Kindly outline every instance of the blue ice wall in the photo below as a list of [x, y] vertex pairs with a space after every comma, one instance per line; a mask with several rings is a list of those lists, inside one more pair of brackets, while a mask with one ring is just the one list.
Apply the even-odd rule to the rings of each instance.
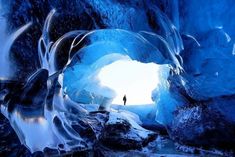
[[235, 14], [235, 6], [234, 1], [230, 0], [220, 1], [215, 0], [203, 1], [188, 1], [179, 1], [180, 27], [180, 32], [183, 37], [185, 50], [181, 54], [184, 61], [184, 68], [186, 72], [185, 78], [187, 78], [186, 84], [188, 92], [193, 98], [203, 100], [216, 96], [235, 94], [234, 86], [235, 66], [234, 39], [235, 35], [234, 33], [235, 21], [232, 19]]
[[[92, 45], [93, 48], [86, 46], [81, 53], [88, 58], [87, 62], [97, 59], [92, 53], [102, 45], [100, 51], [104, 50], [99, 57], [112, 48], [104, 39], [117, 43], [118, 47], [126, 47], [134, 51], [139, 50], [145, 50], [144, 55], [134, 55], [135, 57], [142, 61], [149, 59], [147, 53], [149, 50], [139, 46], [147, 40], [151, 43], [151, 50], [158, 49], [154, 52], [160, 52], [163, 57], [168, 59], [168, 63], [174, 62], [176, 66], [171, 69], [175, 70], [177, 66], [179, 69], [177, 75], [171, 71], [171, 77], [167, 80], [172, 88], [179, 86], [181, 96], [177, 90], [174, 94], [179, 98], [174, 104], [195, 105], [199, 102], [204, 104], [211, 105], [209, 111], [216, 110], [229, 121], [235, 122], [233, 112], [235, 108], [234, 102], [235, 94], [235, 58], [234, 33], [235, 20], [233, 20], [235, 13], [235, 5], [233, 0], [225, 0], [221, 1], [217, 0], [171, 0], [148, 0], [144, 1], [136, 0], [131, 1], [115, 0], [88, 0], [80, 1], [76, 0], [72, 1], [64, 0], [58, 1], [54, 0], [42, 1], [16, 0], [3, 0], [0, 2], [1, 18], [1, 27], [1, 32], [8, 39], [13, 36], [14, 37], [10, 44], [9, 52], [2, 51], [0, 59], [4, 61], [0, 65], [6, 69], [5, 65], [11, 63], [9, 72], [12, 76], [4, 79], [14, 79], [24, 82], [34, 73], [39, 69], [44, 68], [48, 70], [50, 75], [61, 71], [67, 63], [72, 42], [80, 41], [79, 33], [82, 37], [91, 30], [98, 29], [110, 29], [115, 30], [114, 34], [118, 32], [116, 29], [128, 30], [134, 34], [138, 32], [137, 37], [144, 41], [133, 45], [129, 43], [134, 38], [127, 38], [123, 33], [117, 34], [119, 38], [105, 38], [110, 36], [110, 31], [103, 31], [95, 38], [102, 39], [103, 43]], [[171, 125], [172, 116], [173, 110], [163, 113], [168, 103], [162, 103], [162, 114], [158, 117], [170, 117], [166, 123]], [[73, 49], [73, 53], [89, 44], [94, 44], [96, 40], [87, 39], [79, 44]], [[52, 20], [49, 27], [44, 28], [44, 23], [49, 12], [55, 8]], [[0, 48], [6, 50], [5, 45], [1, 42]], [[79, 32], [71, 32], [75, 30], [86, 30]], [[43, 67], [42, 60], [47, 61]], [[175, 109], [176, 105], [168, 107]], [[158, 60], [159, 57], [149, 58]], [[42, 53], [43, 59], [39, 60]], [[131, 51], [128, 55], [133, 55]], [[174, 91], [169, 92], [171, 95]]]
[[[32, 25], [24, 34], [20, 35], [11, 48], [10, 60], [14, 60], [14, 63], [18, 70], [14, 72], [15, 79], [20, 78], [25, 79], [41, 66], [37, 55], [37, 45], [43, 29], [43, 24], [50, 10], [54, 9], [58, 10], [51, 25], [50, 37], [52, 41], [56, 41], [60, 37], [66, 33], [73, 30], [89, 30], [103, 28], [116, 28], [134, 31], [136, 32], [141, 31], [147, 31], [154, 32], [165, 37], [169, 42], [173, 42], [166, 38], [169, 35], [174, 34], [174, 27], [166, 27], [168, 19], [159, 16], [161, 10], [166, 10], [172, 20], [178, 29], [178, 16], [172, 16], [177, 14], [177, 11], [171, 12], [169, 8], [173, 8], [173, 10], [177, 10], [177, 0], [171, 5], [170, 1], [165, 2], [161, 1], [141, 1], [137, 0], [131, 1], [123, 1], [111, 0], [99, 1], [95, 0], [75, 1], [68, 1], [64, 0], [60, 1], [51, 0], [47, 1], [32, 1], [24, 0], [20, 1], [16, 0], [3, 0], [1, 3], [1, 10], [2, 18], [7, 19], [7, 28], [6, 32], [10, 34], [22, 26], [32, 21]], [[67, 52], [60, 52], [63, 54]], [[179, 36], [176, 33], [175, 36]], [[179, 49], [175, 50], [179, 52]]]

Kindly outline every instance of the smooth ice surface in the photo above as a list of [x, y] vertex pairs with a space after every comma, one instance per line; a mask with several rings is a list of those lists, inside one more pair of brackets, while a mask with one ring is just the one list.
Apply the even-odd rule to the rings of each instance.
[[[21, 141], [26, 145], [27, 145], [31, 152], [43, 150], [44, 148], [48, 146], [52, 148], [56, 148], [59, 142], [59, 139], [57, 138], [55, 133], [51, 127], [51, 126], [48, 120], [43, 117], [32, 117], [30, 118], [24, 117], [17, 112], [15, 112], [14, 114], [13, 112], [12, 123], [14, 124], [13, 127], [15, 129], [19, 136]], [[22, 138], [22, 134], [26, 136], [24, 136]]]
[[151, 125], [157, 122], [155, 121], [156, 113], [156, 105], [154, 104], [147, 104], [131, 105], [125, 105], [127, 106], [122, 105], [112, 104], [111, 107], [111, 109], [114, 109], [120, 112], [123, 111], [121, 112], [128, 111], [134, 113], [138, 115], [142, 123], [146, 125], [146, 124], [150, 124]]
[[126, 94], [127, 98], [127, 105], [134, 105], [149, 104], [153, 103], [152, 97], [151, 99], [153, 89], [155, 89], [159, 82], [158, 77], [158, 65], [153, 63], [146, 63], [148, 64], [137, 62], [138, 61], [126, 60], [120, 60], [113, 63], [102, 68], [99, 73], [98, 76], [102, 86], [105, 86], [111, 88], [116, 94], [115, 98], [113, 99], [112, 104], [123, 104], [123, 100], [122, 99], [125, 94]]

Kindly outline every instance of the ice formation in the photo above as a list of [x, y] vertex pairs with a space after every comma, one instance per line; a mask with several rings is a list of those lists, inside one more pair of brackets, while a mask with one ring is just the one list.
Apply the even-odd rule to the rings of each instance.
[[[106, 108], [110, 103], [115, 93], [111, 89], [101, 86], [98, 79], [96, 77], [101, 68], [118, 60], [125, 59], [130, 59], [139, 61], [145, 63], [149, 63], [153, 62], [159, 64], [166, 64], [166, 68], [174, 70], [177, 74], [183, 69], [175, 56], [179, 48], [169, 46], [167, 41], [162, 37], [153, 33], [144, 32], [136, 33], [119, 29], [107, 29], [91, 31], [80, 31], [75, 30], [67, 33], [54, 42], [50, 39], [51, 24], [56, 11], [54, 8], [48, 15], [45, 21], [41, 38], [38, 43], [38, 54], [40, 62], [40, 69], [30, 76], [22, 89], [22, 93], [19, 93], [20, 102], [19, 106], [15, 106], [14, 102], [11, 101], [2, 107], [2, 113], [9, 119], [21, 142], [27, 146], [32, 152], [41, 151], [46, 147], [55, 148], [62, 144], [63, 150], [68, 151], [76, 148], [81, 150], [90, 147], [85, 139], [74, 130], [73, 125], [79, 118], [88, 116], [86, 111], [74, 102], [85, 104], [99, 104], [102, 109]], [[61, 47], [70, 40], [70, 45], [67, 51], [67, 61], [62, 62], [57, 56]], [[29, 27], [30, 23], [17, 30], [9, 42], [13, 43], [17, 36]], [[94, 121], [92, 117], [86, 119], [87, 123]], [[163, 47], [158, 48], [157, 43], [160, 45], [162, 43]], [[112, 118], [116, 117], [110, 113], [109, 117]], [[36, 137], [32, 137], [35, 132], [38, 132]], [[168, 40], [174, 40], [169, 36], [167, 36]], [[75, 113], [79, 117], [72, 118]], [[37, 145], [39, 138], [41, 142]], [[103, 124], [102, 120], [97, 119]], [[31, 114], [27, 112], [36, 112]], [[9, 48], [6, 50], [9, 52]]]
[[[141, 120], [151, 125], [158, 123], [165, 127], [171, 139], [180, 144], [191, 145], [198, 147], [213, 148], [234, 149], [235, 129], [234, 103], [235, 59], [234, 32], [235, 22], [231, 19], [235, 14], [235, 6], [233, 0], [218, 1], [214, 0], [202, 1], [204, 0], [142, 1], [137, 0], [129, 1], [118, 1], [114, 0], [100, 1], [93, 0], [75, 1], [40, 1], [31, 2], [24, 0], [20, 3], [12, 0], [8, 1], [4, 0], [0, 2], [0, 43], [0, 68], [0, 93], [1, 113], [7, 118], [19, 139], [31, 152], [40, 151], [51, 148], [61, 151], [67, 151], [91, 149], [96, 141], [103, 138], [103, 143], [107, 142], [111, 135], [105, 128], [118, 127], [119, 118], [122, 124], [121, 134], [117, 134], [118, 139], [124, 135], [138, 135], [137, 140], [138, 145], [131, 145], [132, 136], [121, 142], [131, 147], [139, 148], [144, 145], [143, 141], [148, 140], [155, 135], [151, 131], [146, 134], [142, 134], [145, 130], [137, 125], [138, 118], [133, 114], [114, 111], [107, 108], [116, 94], [109, 88], [101, 86], [97, 75], [103, 67], [111, 64], [119, 60], [131, 60], [146, 63], [154, 63], [160, 66], [159, 74], [160, 84], [152, 93], [152, 98], [156, 104], [148, 108], [148, 114], [145, 107], [137, 109], [123, 108], [138, 114]], [[33, 138], [33, 133], [37, 133], [38, 136]], [[40, 138], [41, 144], [36, 143]], [[92, 107], [86, 104], [94, 104]]]

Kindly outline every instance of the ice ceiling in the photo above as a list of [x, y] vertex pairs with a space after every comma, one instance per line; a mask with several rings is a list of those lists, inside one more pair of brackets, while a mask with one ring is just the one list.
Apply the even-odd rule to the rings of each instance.
[[[119, 60], [128, 60], [136, 63], [137, 61], [144, 66], [162, 64], [161, 68], [152, 69], [151, 73], [156, 75], [155, 79], [161, 81], [161, 86], [156, 87], [157, 81], [148, 80], [155, 84], [151, 89], [148, 98], [158, 104], [161, 96], [169, 95], [167, 79], [170, 69], [177, 74], [182, 73], [182, 68], [176, 56], [178, 52], [182, 47], [177, 31], [169, 21], [161, 21], [165, 24], [171, 25], [172, 36], [170, 36], [166, 39], [156, 34], [147, 32], [141, 32], [137, 33], [120, 29], [103, 29], [91, 31], [76, 30], [68, 32], [63, 35], [55, 42], [51, 41], [50, 32], [53, 18], [56, 11], [54, 8], [48, 15], [45, 21], [41, 37], [38, 41], [38, 53], [40, 64], [40, 68], [33, 74], [28, 79], [19, 95], [21, 102], [18, 106], [10, 101], [9, 104], [1, 107], [2, 113], [8, 118], [20, 139], [32, 152], [43, 149], [47, 146], [55, 148], [61, 143], [66, 151], [70, 150], [74, 147], [78, 147], [81, 149], [86, 146], [83, 139], [74, 130], [72, 124], [77, 122], [72, 116], [66, 117], [76, 111], [80, 116], [87, 114], [85, 110], [75, 104], [99, 104], [101, 110], [108, 107], [111, 103], [116, 94], [111, 88], [102, 85], [102, 80], [99, 80], [99, 75], [106, 66], [112, 66]], [[9, 38], [9, 42], [5, 46], [5, 55], [7, 56], [9, 52], [9, 48], [19, 35], [30, 28], [31, 23], [28, 23], [12, 34], [12, 38]], [[43, 130], [51, 139], [43, 138], [44, 134], [38, 133], [36, 138], [32, 138], [32, 130]], [[4, 72], [10, 75], [15, 69], [11, 68]], [[34, 142], [41, 138], [41, 145]], [[25, 105], [33, 103], [29, 110]], [[70, 44], [65, 52], [64, 46]], [[62, 60], [60, 52], [64, 52]], [[169, 40], [170, 44], [166, 41]]]
[[[97, 121], [103, 122], [102, 118], [93, 117], [83, 108], [83, 104], [100, 104], [100, 110], [105, 110], [117, 93], [105, 85], [98, 76], [102, 74], [103, 68], [111, 66], [121, 60], [129, 60], [143, 64], [155, 64], [159, 66], [157, 73], [159, 85], [153, 88], [151, 98], [155, 104], [153, 111], [154, 119], [152, 123], [158, 122], [164, 125], [172, 139], [183, 144], [195, 145], [199, 147], [206, 146], [234, 145], [235, 118], [234, 114], [235, 104], [235, 72], [234, 19], [234, 0], [218, 1], [209, 0], [155, 1], [97, 1], [89, 0], [68, 2], [52, 1], [31, 4], [27, 1], [22, 2], [21, 7], [15, 6], [10, 9], [8, 7], [15, 4], [10, 1], [4, 5], [2, 0], [0, 9], [3, 13], [0, 20], [1, 28], [0, 47], [1, 51], [0, 60], [0, 75], [1, 81], [15, 82], [17, 89], [1, 86], [1, 112], [9, 121], [21, 141], [33, 152], [40, 150], [46, 147], [58, 148], [63, 143], [63, 149], [67, 151], [77, 147], [81, 150], [87, 147], [87, 143], [92, 143], [88, 137], [80, 132], [75, 131], [74, 124], [78, 125], [80, 121], [85, 121], [88, 127], [95, 130]], [[52, 138], [45, 138], [43, 134], [38, 134], [37, 139], [31, 137], [32, 130], [43, 129]], [[41, 145], [37, 145], [36, 140], [41, 139]], [[35, 120], [38, 125], [34, 126]]]
[[[70, 51], [70, 53], [77, 49], [75, 47], [81, 47], [84, 41], [89, 44], [76, 51], [75, 55], [71, 59], [64, 70], [63, 89], [69, 96], [73, 100], [79, 103], [92, 104], [92, 103], [99, 104], [104, 107], [112, 102], [112, 100], [115, 96], [115, 92], [105, 86], [101, 86], [101, 83], [97, 76], [98, 76], [101, 69], [105, 66], [111, 64], [117, 60], [126, 59], [130, 59], [144, 63], [149, 63], [164, 64], [169, 65], [169, 69], [170, 68], [177, 73], [183, 70], [178, 60], [174, 54], [174, 50], [170, 47], [164, 39], [157, 35], [152, 33], [145, 32], [135, 33], [124, 30], [114, 29], [107, 29], [103, 30], [99, 30], [90, 32], [84, 35], [80, 32], [71, 32], [77, 34], [78, 33], [73, 42]], [[152, 42], [161, 43], [161, 47], [154, 46]], [[163, 50], [168, 53], [162, 54]], [[150, 40], [145, 39], [150, 37]], [[53, 74], [53, 68], [51, 72]], [[159, 74], [158, 77], [162, 77]], [[154, 85], [153, 89], [157, 85]]]

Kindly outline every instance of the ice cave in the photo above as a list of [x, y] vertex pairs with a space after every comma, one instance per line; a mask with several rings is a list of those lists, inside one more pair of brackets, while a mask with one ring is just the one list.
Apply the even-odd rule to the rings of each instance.
[[124, 0], [0, 0], [0, 156], [9, 157], [79, 156], [84, 157], [125, 157], [129, 156], [144, 157], [173, 157], [204, 156], [208, 157], [235, 156], [235, 35], [234, 31], [235, 25], [235, 5], [234, 0]]
[[158, 65], [153, 63], [145, 64], [137, 61], [127, 60], [119, 60], [101, 69], [100, 74], [99, 72], [98, 77], [102, 86], [104, 86], [108, 87], [113, 90], [116, 94], [111, 103], [112, 104], [116, 104], [120, 105], [123, 104], [123, 97], [124, 95], [128, 96], [128, 97], [127, 105], [132, 105], [153, 104], [152, 96], [152, 92], [157, 86], [159, 82], [158, 75], [158, 70], [159, 66]]

